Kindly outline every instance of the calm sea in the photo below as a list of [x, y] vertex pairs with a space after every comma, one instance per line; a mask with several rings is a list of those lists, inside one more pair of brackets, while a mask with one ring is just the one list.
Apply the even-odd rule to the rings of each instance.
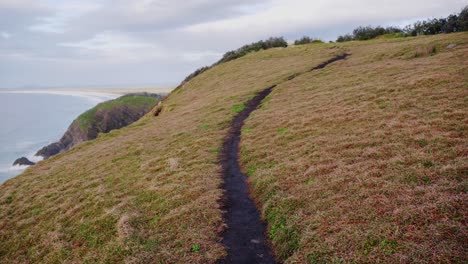
[[61, 94], [35, 93], [10, 93], [0, 92], [0, 184], [8, 179], [17, 175], [23, 171], [27, 166], [12, 166], [13, 162], [18, 158], [24, 156], [34, 161], [40, 160], [33, 155], [42, 147], [48, 144], [59, 140], [70, 124], [78, 115], [100, 102], [117, 97], [115, 95], [103, 94], [91, 94], [69, 93], [65, 95]]

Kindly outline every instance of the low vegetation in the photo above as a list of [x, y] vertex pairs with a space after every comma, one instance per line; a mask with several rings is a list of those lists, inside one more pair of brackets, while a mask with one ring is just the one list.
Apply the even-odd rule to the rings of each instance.
[[370, 26], [362, 27], [362, 26], [355, 29], [352, 34], [343, 35], [338, 37], [337, 42], [342, 42], [356, 40], [367, 40], [379, 37], [379, 36], [390, 37], [403, 37], [423, 35], [432, 35], [444, 33], [448, 33], [468, 31], [468, 5], [458, 14], [454, 14], [450, 15], [446, 18], [437, 19], [437, 18], [421, 21], [416, 21], [413, 25], [409, 25], [402, 29], [395, 27], [387, 27], [385, 28], [380, 26], [374, 27]]

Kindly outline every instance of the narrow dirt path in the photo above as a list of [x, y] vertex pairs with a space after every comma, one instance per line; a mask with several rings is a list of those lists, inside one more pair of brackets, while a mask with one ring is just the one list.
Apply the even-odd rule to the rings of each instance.
[[[249, 197], [248, 186], [246, 182], [247, 178], [241, 171], [238, 158], [241, 132], [244, 122], [248, 117], [260, 104], [265, 97], [268, 96], [277, 85], [273, 85], [265, 89], [259, 93], [252, 99], [246, 103], [245, 109], [236, 115], [232, 121], [228, 135], [223, 144], [222, 152], [220, 153], [219, 160], [223, 168], [224, 182], [223, 186], [226, 192], [226, 199], [225, 206], [227, 210], [225, 215], [225, 219], [228, 229], [224, 232], [222, 243], [228, 248], [228, 256], [219, 262], [220, 264], [255, 263], [264, 264], [277, 263], [272, 255], [265, 236], [266, 232], [266, 225], [261, 220], [260, 215], [252, 199]], [[338, 60], [344, 59], [351, 54], [346, 53], [335, 57], [313, 68], [307, 72], [324, 68], [325, 66]], [[300, 75], [306, 72], [291, 75], [286, 81], [291, 80]]]
[[223, 145], [221, 159], [223, 166], [224, 182], [227, 198], [226, 207], [227, 205], [226, 222], [228, 229], [224, 234], [223, 243], [228, 249], [228, 257], [219, 263], [275, 263], [265, 239], [266, 226], [262, 222], [258, 211], [253, 201], [250, 199], [246, 182], [247, 177], [241, 172], [238, 158], [241, 129], [245, 120], [258, 106], [261, 102], [272, 90], [275, 86], [266, 89], [261, 92], [246, 104], [246, 108], [233, 119], [229, 133]]

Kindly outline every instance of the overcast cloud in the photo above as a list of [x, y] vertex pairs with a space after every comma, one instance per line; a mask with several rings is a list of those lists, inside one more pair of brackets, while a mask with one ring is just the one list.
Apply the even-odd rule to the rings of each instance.
[[33, 87], [129, 86], [177, 84], [188, 74], [201, 66], [208, 65], [219, 59], [223, 53], [247, 43], [273, 36], [285, 36], [289, 41], [305, 35], [334, 41], [337, 35], [347, 33], [358, 25], [402, 25], [420, 19], [446, 16], [460, 11], [466, 4], [465, 0], [297, 0], [95, 0], [0, 0], [0, 88]]

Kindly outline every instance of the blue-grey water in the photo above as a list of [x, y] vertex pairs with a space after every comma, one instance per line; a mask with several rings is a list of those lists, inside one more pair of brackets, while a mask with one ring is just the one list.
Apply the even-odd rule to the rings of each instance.
[[52, 94], [42, 93], [8, 93], [0, 92], [0, 122], [1, 126], [0, 133], [0, 184], [12, 177], [22, 172], [27, 166], [12, 166], [13, 162], [18, 158], [24, 156], [35, 161], [40, 160], [33, 155], [42, 147], [48, 144], [59, 140], [70, 124], [78, 115], [102, 101], [108, 100], [116, 96], [106, 95], [82, 96], [77, 94], [71, 95]]

